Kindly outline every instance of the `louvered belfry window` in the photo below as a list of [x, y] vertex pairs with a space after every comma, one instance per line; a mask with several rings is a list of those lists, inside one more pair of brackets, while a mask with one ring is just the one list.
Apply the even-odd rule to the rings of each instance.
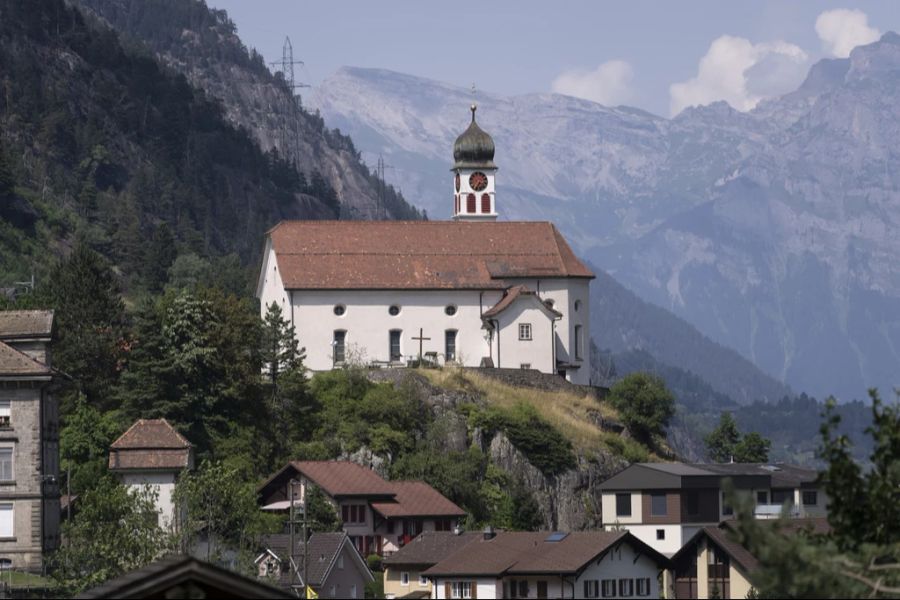
[[476, 201], [476, 197], [474, 193], [469, 193], [467, 196], [467, 208], [466, 212], [470, 214], [475, 214], [477, 208]]

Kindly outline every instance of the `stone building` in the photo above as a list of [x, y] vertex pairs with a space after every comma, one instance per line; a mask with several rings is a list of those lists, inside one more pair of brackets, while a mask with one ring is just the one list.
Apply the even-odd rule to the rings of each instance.
[[2, 311], [0, 315], [0, 567], [19, 569], [36, 572], [41, 570], [44, 556], [58, 547], [60, 510], [58, 474], [59, 462], [59, 423], [57, 403], [53, 395], [54, 372], [51, 366], [50, 344], [53, 327], [53, 311]]

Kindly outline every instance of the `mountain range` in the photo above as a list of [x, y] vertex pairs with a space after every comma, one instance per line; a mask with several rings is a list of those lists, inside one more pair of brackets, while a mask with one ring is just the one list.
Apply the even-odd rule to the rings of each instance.
[[[478, 91], [478, 122], [496, 141], [498, 208], [505, 219], [553, 219], [581, 254], [648, 302], [670, 310], [721, 346], [733, 348], [776, 380], [819, 397], [862, 398], [870, 385], [888, 390], [897, 384], [900, 359], [900, 180], [896, 140], [900, 131], [900, 36], [890, 32], [875, 43], [855, 48], [848, 59], [820, 60], [797, 91], [763, 102], [750, 112], [738, 112], [722, 102], [686, 110], [670, 120], [630, 107], [610, 107], [553, 93], [507, 97]], [[330, 124], [350, 134], [363, 155], [382, 155], [393, 167], [391, 182], [433, 217], [447, 218], [452, 205], [450, 168], [452, 141], [467, 125], [471, 90], [385, 70], [344, 67], [322, 83], [308, 100]], [[594, 331], [600, 348], [621, 344]]]

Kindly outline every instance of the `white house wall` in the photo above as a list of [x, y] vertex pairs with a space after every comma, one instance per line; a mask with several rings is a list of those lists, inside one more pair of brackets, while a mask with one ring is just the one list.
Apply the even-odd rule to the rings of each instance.
[[637, 583], [633, 587], [634, 595], [621, 597], [618, 593], [618, 579], [639, 579], [646, 578], [650, 580], [649, 595], [640, 597], [649, 598], [660, 598], [658, 576], [661, 570], [661, 565], [657, 565], [655, 561], [643, 553], [636, 553], [630, 544], [622, 544], [612, 549], [599, 561], [593, 561], [581, 574], [575, 582], [575, 598], [582, 598], [584, 590], [584, 580], [597, 580], [601, 582], [605, 579], [617, 579], [617, 589], [614, 597], [621, 598], [637, 598]]
[[[535, 300], [523, 298], [515, 302], [496, 317], [500, 325], [500, 332], [497, 344], [499, 348], [494, 358], [494, 365], [500, 368], [520, 368], [526, 365], [545, 373], [552, 373], [556, 370], [553, 361], [553, 352], [554, 336], [552, 320], [547, 311], [539, 306]], [[519, 328], [520, 324], [531, 324], [531, 340], [519, 340]]]
[[121, 482], [128, 487], [140, 492], [147, 484], [157, 493], [156, 506], [160, 514], [159, 524], [163, 527], [167, 528], [173, 525], [175, 512], [173, 499], [176, 477], [175, 473], [143, 472], [126, 472], [121, 475]]

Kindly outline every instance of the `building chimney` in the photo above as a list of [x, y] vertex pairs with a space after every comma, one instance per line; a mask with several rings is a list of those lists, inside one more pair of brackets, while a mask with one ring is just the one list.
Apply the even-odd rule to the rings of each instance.
[[486, 525], [483, 532], [483, 538], [485, 541], [493, 539], [496, 535], [495, 531], [491, 525]]

